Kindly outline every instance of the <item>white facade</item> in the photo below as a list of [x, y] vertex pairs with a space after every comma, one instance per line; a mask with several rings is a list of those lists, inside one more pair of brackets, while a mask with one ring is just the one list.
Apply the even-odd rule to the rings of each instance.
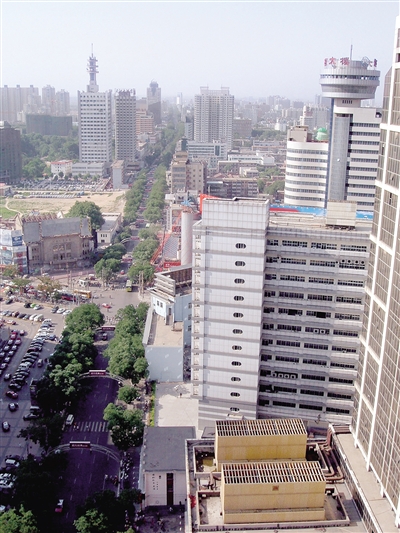
[[112, 162], [112, 130], [111, 91], [99, 92], [99, 88], [96, 82], [97, 64], [97, 60], [92, 54], [88, 62], [88, 70], [90, 77], [90, 82], [87, 88], [87, 92], [82, 92], [78, 91], [78, 112], [79, 134], [79, 151], [81, 163], [104, 162]]
[[194, 397], [199, 399], [199, 427], [213, 425], [214, 421], [238, 413], [249, 418], [256, 418], [257, 412], [258, 381], [261, 338], [266, 232], [268, 221], [268, 202], [240, 199], [229, 201], [204, 199], [203, 204], [203, 219], [194, 226], [192, 327], [192, 376]]
[[285, 190], [284, 203], [288, 205], [299, 206], [317, 207], [322, 208], [325, 206], [326, 182], [329, 147], [327, 141], [319, 142], [314, 140], [311, 134], [308, 130], [307, 126], [296, 126], [288, 130], [287, 139], [286, 169], [285, 182]]
[[361, 107], [362, 101], [374, 98], [376, 89], [379, 85], [379, 78], [380, 72], [374, 66], [370, 69], [370, 62], [366, 58], [361, 61], [355, 61], [348, 58], [335, 59], [325, 60], [325, 67], [321, 75], [321, 85], [324, 96], [332, 99], [332, 112], [330, 129], [329, 158], [327, 181], [327, 199], [336, 201], [348, 200], [357, 202], [359, 210], [372, 211], [374, 206], [375, 182], [377, 168], [381, 113], [379, 109]]
[[359, 336], [364, 302], [364, 286], [369, 249], [370, 221], [349, 222], [348, 213], [344, 211], [340, 227], [326, 227], [325, 218], [306, 215], [269, 212], [269, 203], [248, 199], [220, 200], [205, 199], [203, 203], [203, 219], [194, 226], [193, 264], [192, 359], [193, 396], [199, 399], [199, 428], [212, 426], [215, 420], [235, 415], [247, 418], [292, 417], [341, 423], [350, 423], [359, 350]]
[[232, 153], [228, 154], [228, 162], [249, 163], [253, 163], [258, 165], [269, 166], [275, 166], [275, 160], [273, 156], [269, 156], [264, 153], [256, 151], [257, 152], [242, 153], [244, 152], [238, 153]]
[[208, 169], [217, 169], [218, 165], [218, 161], [223, 161], [227, 159], [227, 144], [225, 143], [214, 141], [216, 142], [204, 142], [188, 141], [187, 146], [188, 156], [191, 161], [198, 160], [206, 162]]
[[200, 94], [195, 95], [194, 108], [194, 141], [209, 143], [215, 141], [223, 142], [227, 144], [228, 149], [232, 148], [233, 127], [234, 105], [234, 96], [229, 94], [229, 88], [221, 88], [221, 90], [210, 90], [205, 87], [200, 87]]
[[89, 163], [72, 163], [72, 172], [73, 176], [79, 176], [79, 174], [83, 175], [89, 174], [92, 176], [99, 176], [103, 178], [107, 177], [108, 169], [108, 164], [105, 162], [93, 162]]
[[64, 176], [69, 174], [72, 173], [72, 164], [73, 164], [72, 160], [61, 160], [59, 161], [55, 161], [51, 162], [51, 171], [53, 175], [55, 174], [59, 174], [59, 172], [63, 172]]
[[[366, 289], [366, 302], [361, 341], [360, 366], [356, 383], [355, 411], [352, 426], [356, 446], [361, 452], [365, 460], [365, 469], [373, 472], [381, 494], [387, 499], [394, 513], [393, 531], [400, 527], [400, 475], [399, 400], [400, 396], [399, 373], [400, 363], [399, 359], [400, 331], [399, 325], [400, 307], [400, 151], [399, 117], [400, 43], [400, 17], [397, 16], [392, 67], [386, 76], [384, 93], [379, 156], [379, 164], [376, 183], [374, 221], [371, 237], [371, 252]], [[375, 527], [375, 531], [390, 531]]]
[[120, 160], [125, 160], [128, 162], [134, 162], [136, 157], [136, 99], [135, 90], [120, 90], [115, 93], [115, 159]]

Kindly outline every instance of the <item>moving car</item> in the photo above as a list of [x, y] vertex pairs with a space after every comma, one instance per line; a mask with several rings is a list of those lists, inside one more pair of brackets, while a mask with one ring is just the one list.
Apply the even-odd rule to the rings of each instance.
[[58, 513], [62, 513], [63, 511], [64, 500], [63, 499], [59, 499], [55, 508], [55, 512]]
[[33, 413], [29, 413], [23, 416], [23, 420], [26, 421], [37, 419], [39, 418], [39, 414]]
[[14, 391], [10, 390], [7, 390], [5, 394], [8, 397], [14, 399], [18, 399], [18, 393]]
[[17, 410], [19, 406], [19, 404], [15, 402], [13, 402], [8, 404], [8, 407], [11, 412], [13, 412]]
[[10, 431], [10, 425], [7, 421], [3, 421], [2, 424], [2, 429], [5, 433], [6, 432]]

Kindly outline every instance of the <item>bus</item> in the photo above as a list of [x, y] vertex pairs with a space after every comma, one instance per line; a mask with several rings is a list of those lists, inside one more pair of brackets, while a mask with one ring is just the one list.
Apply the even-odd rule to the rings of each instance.
[[128, 279], [126, 282], [126, 291], [128, 292], [132, 292], [132, 281]]
[[74, 295], [82, 297], [87, 299], [91, 299], [92, 295], [92, 292], [89, 290], [80, 289], [76, 289], [75, 291], [74, 289]]

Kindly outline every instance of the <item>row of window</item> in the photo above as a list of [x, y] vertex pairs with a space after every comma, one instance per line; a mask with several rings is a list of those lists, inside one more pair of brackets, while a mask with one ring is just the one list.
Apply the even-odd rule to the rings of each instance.
[[[280, 291], [278, 295], [281, 298], [300, 299], [304, 299], [322, 301], [333, 301], [333, 296], [324, 294], [308, 294], [294, 292]], [[361, 298], [357, 298], [341, 296], [336, 296], [336, 302], [343, 303], [349, 303], [360, 304], [362, 303]], [[275, 297], [277, 296], [277, 291], [267, 290], [264, 293], [264, 297]]]

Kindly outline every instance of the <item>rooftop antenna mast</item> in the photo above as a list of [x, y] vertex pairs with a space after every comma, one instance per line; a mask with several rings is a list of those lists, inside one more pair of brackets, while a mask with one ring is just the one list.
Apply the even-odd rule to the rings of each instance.
[[352, 60], [352, 56], [353, 46], [351, 43], [350, 52], [350, 62]]

